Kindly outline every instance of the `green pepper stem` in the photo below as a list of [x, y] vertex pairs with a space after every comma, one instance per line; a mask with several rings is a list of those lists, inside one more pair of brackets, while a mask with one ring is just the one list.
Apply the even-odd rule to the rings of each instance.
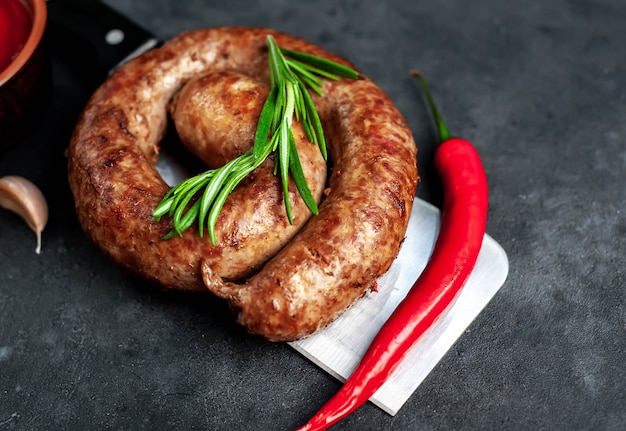
[[428, 103], [434, 117], [435, 122], [437, 126], [439, 134], [440, 142], [443, 142], [452, 138], [452, 136], [447, 127], [443, 121], [435, 104], [427, 83], [423, 76], [417, 70], [413, 70], [410, 74], [418, 79], [422, 87], [426, 97]]

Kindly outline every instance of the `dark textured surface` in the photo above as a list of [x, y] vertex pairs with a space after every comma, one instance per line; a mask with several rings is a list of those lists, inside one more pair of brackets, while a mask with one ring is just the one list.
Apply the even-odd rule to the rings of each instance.
[[[510, 255], [510, 274], [503, 288], [394, 418], [369, 403], [333, 429], [342, 430], [429, 430], [472, 429], [620, 430], [626, 428], [626, 258], [626, 57], [623, 52], [626, 5], [622, 0], [560, 0], [520, 2], [406, 1], [254, 1], [106, 0], [162, 39], [196, 27], [227, 25], [260, 25], [294, 33], [348, 58], [385, 89], [409, 121], [419, 145], [423, 180], [417, 195], [437, 203], [440, 199], [430, 164], [434, 138], [427, 111], [408, 70], [418, 67], [428, 78], [450, 129], [474, 141], [483, 158], [490, 182], [491, 201], [488, 231]], [[44, 189], [52, 208], [41, 255], [34, 254], [35, 237], [14, 214], [0, 210], [0, 429], [143, 429], [290, 430], [302, 424], [340, 385], [284, 344], [271, 344], [246, 336], [230, 319], [224, 304], [212, 297], [161, 293], [127, 276], [106, 260], [88, 243], [77, 224], [65, 176], [63, 150], [79, 107], [88, 93], [68, 64], [56, 62], [52, 108], [33, 138], [0, 159], [0, 175], [25, 174]]]

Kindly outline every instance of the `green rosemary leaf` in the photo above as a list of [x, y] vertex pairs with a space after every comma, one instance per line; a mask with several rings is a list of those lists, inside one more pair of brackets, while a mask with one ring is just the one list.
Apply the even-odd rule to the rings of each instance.
[[320, 96], [323, 96], [323, 92], [319, 86], [317, 86], [315, 82], [310, 81], [308, 76], [298, 76], [299, 81], [306, 86], [307, 86], [313, 90], [314, 92]]
[[179, 230], [180, 234], [187, 229], [193, 225], [194, 221], [197, 217], [199, 210], [200, 204], [197, 200], [190, 208], [187, 212], [183, 218], [180, 223]]
[[240, 164], [241, 169], [234, 169], [218, 195], [214, 201], [211, 209], [208, 215], [207, 223], [207, 227], [212, 245], [216, 245], [215, 226], [219, 215], [227, 198], [237, 185], [252, 172], [260, 166], [270, 153], [269, 146], [266, 146], [260, 157], [246, 157], [246, 155], [242, 156], [242, 160]]
[[300, 90], [300, 86], [296, 83], [293, 88], [294, 88], [294, 112], [296, 121], [300, 122], [305, 120], [304, 113], [305, 115], [305, 111], [301, 109], [304, 105], [302, 99], [303, 97]]
[[330, 73], [343, 77], [353, 79], [362, 79], [361, 75], [356, 71], [351, 68], [321, 57], [310, 54], [283, 48], [280, 48], [281, 52], [287, 56], [318, 68]]
[[277, 109], [276, 105], [278, 92], [277, 87], [272, 87], [264, 104], [258, 121], [253, 150], [254, 157], [258, 158], [262, 152], [268, 140], [268, 135], [273, 127], [274, 119], [274, 113]]
[[294, 61], [288, 61], [287, 63], [295, 74], [301, 79], [306, 78], [308, 82], [309, 82], [316, 86], [316, 87], [320, 87], [323, 83], [322, 79], [317, 76], [308, 69], [304, 64]]
[[[290, 151], [289, 140], [294, 138], [291, 127], [295, 106], [295, 84], [290, 81], [285, 81], [285, 87], [286, 101], [283, 113], [283, 120], [280, 126], [280, 137], [278, 141], [278, 163], [281, 181], [283, 185], [283, 189], [286, 212], [290, 224], [293, 224], [293, 218], [289, 196], [288, 186], [289, 184], [289, 167]], [[296, 152], [295, 157], [298, 157]]]
[[[167, 194], [161, 201], [160, 204], [156, 207], [152, 214], [152, 216], [157, 220], [155, 221], [159, 222], [162, 216], [166, 215], [171, 207], [172, 203], [172, 201]], [[170, 189], [170, 193], [172, 190], [174, 189]]]
[[168, 216], [173, 217], [175, 212], [180, 204], [181, 200], [185, 198], [197, 185], [207, 181], [213, 174], [212, 170], [204, 173], [197, 175], [186, 180], [174, 188], [173, 196], [173, 200]]
[[296, 82], [296, 79], [287, 63], [285, 57], [281, 54], [281, 49], [276, 43], [272, 35], [268, 35], [266, 40], [269, 47], [270, 57], [270, 61], [274, 66], [273, 70], [275, 70], [278, 74], [276, 81], [272, 85], [287, 81], [294, 83]]
[[173, 238], [175, 236], [177, 236], [177, 234], [174, 230], [170, 230], [162, 239], [163, 240], [167, 240]]
[[289, 135], [292, 134], [291, 128], [284, 122], [281, 128], [281, 138], [279, 141], [279, 155], [278, 162], [281, 180], [283, 187], [284, 200], [287, 216], [290, 224], [293, 224], [293, 216], [290, 203], [288, 186], [289, 184]]
[[217, 195], [226, 179], [230, 174], [235, 166], [243, 159], [241, 157], [232, 160], [216, 170], [216, 173], [206, 187], [201, 199], [198, 221], [199, 236], [202, 237], [203, 233], [204, 221], [212, 203]]
[[279, 62], [281, 57], [282, 56], [278, 55], [280, 51], [274, 40], [274, 38], [270, 35], [267, 36], [268, 54], [268, 60], [270, 71], [271, 87], [278, 86], [280, 81], [281, 75], [280, 63]]
[[189, 209], [185, 214], [174, 227], [163, 239], [168, 239], [176, 235], [181, 236], [182, 238], [182, 233], [192, 225], [197, 217], [200, 203], [197, 200]]
[[277, 86], [277, 90], [276, 108], [274, 112], [274, 118], [273, 116], [272, 127], [271, 129], [274, 134], [278, 130], [284, 114], [283, 115], [284, 108], [286, 104], [286, 87], [284, 82], [280, 82]]
[[174, 228], [179, 235], [186, 229], [188, 228], [188, 226], [183, 228], [184, 224], [181, 222], [184, 217], [188, 215], [191, 210], [195, 211], [197, 216], [197, 211], [198, 207], [195, 203], [189, 210], [185, 211], [189, 202], [195, 195], [199, 190], [203, 188], [204, 183], [199, 183], [186, 194], [184, 196], [180, 201], [177, 206], [172, 218], [173, 222]]
[[[236, 185], [235, 183], [232, 188], [226, 186], [230, 183], [226, 183], [214, 200], [207, 217], [207, 229], [212, 246], [217, 244], [216, 240], [215, 227], [217, 223], [217, 220], [225, 202], [226, 198], [232, 191]], [[249, 173], [240, 172], [239, 175], [242, 179]]]
[[309, 141], [317, 145], [319, 145], [317, 141], [317, 138], [315, 134], [309, 118], [305, 119], [307, 120], [301, 122], [301, 124], [304, 130], [306, 136]]
[[308, 117], [304, 100], [304, 96], [302, 91], [302, 87], [299, 82], [295, 87], [296, 101], [295, 111], [299, 113], [299, 121], [303, 122], [307, 121]]
[[311, 97], [304, 87], [302, 88], [303, 98], [308, 118], [310, 122], [311, 127], [313, 134], [316, 138], [315, 141], [318, 145], [324, 159], [327, 160], [327, 151], [325, 139], [322, 125], [318, 114]]
[[281, 129], [279, 127], [278, 129], [273, 135], [268, 144], [269, 148], [270, 148], [272, 153], [276, 153], [281, 134], [277, 132]]
[[[302, 168], [299, 157], [289, 157], [290, 166], [289, 167], [291, 175], [298, 190], [305, 204], [314, 215], [318, 214], [318, 209], [317, 204], [309, 188], [305, 177]], [[289, 144], [291, 153], [297, 153], [296, 143], [292, 133]]]
[[314, 75], [318, 75], [324, 78], [335, 81], [339, 80], [341, 77], [338, 75], [302, 62], [299, 61], [292, 58], [288, 58], [287, 61], [291, 68], [295, 70], [303, 69], [307, 71], [307, 73]]
[[207, 228], [212, 245], [216, 245], [215, 227], [220, 213], [227, 198], [234, 189], [245, 177], [251, 173], [253, 169], [240, 171], [235, 173], [223, 187], [213, 203], [207, 219]]

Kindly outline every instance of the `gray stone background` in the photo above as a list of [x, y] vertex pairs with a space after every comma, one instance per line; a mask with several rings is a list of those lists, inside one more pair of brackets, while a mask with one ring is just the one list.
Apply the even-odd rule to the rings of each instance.
[[[163, 40], [198, 27], [233, 25], [266, 26], [301, 36], [351, 60], [388, 93], [408, 120], [420, 148], [419, 162], [423, 180], [417, 196], [438, 204], [441, 198], [430, 162], [436, 139], [429, 114], [409, 69], [419, 68], [429, 79], [441, 112], [454, 133], [472, 140], [482, 155], [490, 183], [489, 233], [509, 253], [510, 275], [498, 294], [394, 418], [368, 403], [333, 430], [620, 430], [626, 428], [626, 269], [626, 80], [626, 4], [622, 0], [438, 1], [294, 1], [104, 0]], [[39, 184], [52, 202], [42, 255], [34, 255], [34, 236], [14, 214], [0, 210], [0, 429], [223, 430], [290, 430], [303, 423], [338, 389], [340, 384], [287, 346], [248, 337], [232, 322], [223, 303], [210, 297], [162, 293], [128, 276], [104, 259], [88, 242], [76, 222], [65, 174], [63, 151], [80, 105], [88, 94], [63, 64], [57, 64], [51, 112], [30, 142], [0, 159], [0, 175], [24, 174]]]

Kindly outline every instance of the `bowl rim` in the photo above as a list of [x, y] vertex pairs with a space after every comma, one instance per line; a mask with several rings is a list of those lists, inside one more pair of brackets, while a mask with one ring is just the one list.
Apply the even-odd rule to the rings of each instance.
[[2, 71], [0, 71], [0, 86], [4, 85], [8, 81], [19, 72], [28, 61], [39, 45], [43, 37], [47, 19], [47, 7], [46, 0], [27, 0], [26, 3], [32, 6], [32, 26], [27, 40], [22, 49], [15, 59]]

